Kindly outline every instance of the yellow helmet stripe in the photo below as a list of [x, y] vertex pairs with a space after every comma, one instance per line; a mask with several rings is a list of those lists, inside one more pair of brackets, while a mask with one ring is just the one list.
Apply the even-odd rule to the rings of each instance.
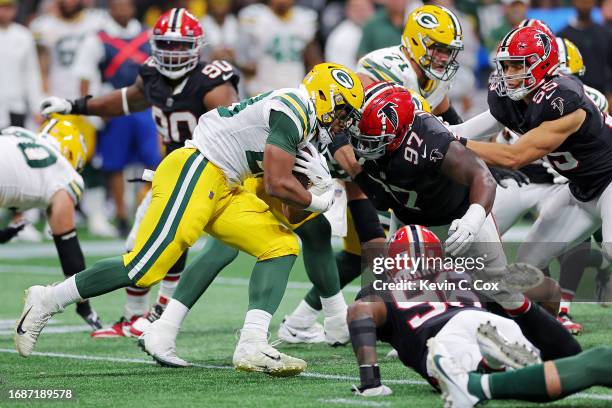
[[383, 76], [382, 80], [385, 80], [401, 84], [404, 82], [399, 78], [390, 70], [385, 67], [382, 66], [369, 59], [365, 59], [365, 61], [372, 69], [376, 70], [379, 74]]
[[446, 11], [452, 22], [455, 30], [456, 38], [460, 38], [462, 34], [462, 27], [455, 14], [450, 10], [445, 7], [441, 6], [436, 6]]
[[299, 120], [303, 131], [307, 134], [306, 116], [300, 109], [298, 105], [291, 100], [288, 96], [284, 95], [280, 95], [274, 98], [279, 100], [289, 108]]

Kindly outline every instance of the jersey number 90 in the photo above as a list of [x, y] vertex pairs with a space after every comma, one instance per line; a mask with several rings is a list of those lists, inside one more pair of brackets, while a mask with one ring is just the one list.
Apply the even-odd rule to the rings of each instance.
[[162, 137], [165, 144], [173, 142], [178, 143], [182, 143], [186, 140], [191, 139], [194, 130], [197, 125], [197, 119], [190, 111], [176, 111], [168, 113], [163, 112], [160, 108], [153, 106], [152, 113], [158, 132]]

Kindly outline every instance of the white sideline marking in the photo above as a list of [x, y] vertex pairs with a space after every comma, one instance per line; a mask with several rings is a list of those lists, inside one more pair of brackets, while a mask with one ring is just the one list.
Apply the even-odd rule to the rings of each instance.
[[379, 402], [366, 400], [362, 400], [343, 398], [335, 398], [333, 399], [319, 399], [318, 401], [323, 403], [334, 404], [356, 405], [360, 406], [381, 407], [388, 406], [392, 404], [389, 402]]
[[[57, 276], [59, 281], [62, 277], [61, 268], [41, 265], [13, 264], [2, 264], [0, 267], [0, 273], [12, 273]], [[218, 276], [213, 282], [219, 284], [229, 286], [239, 286], [244, 287], [249, 285], [249, 279], [243, 278], [230, 278]], [[312, 288], [312, 284], [308, 282], [289, 281], [287, 285], [287, 289], [298, 289], [303, 290]], [[349, 285], [342, 290], [351, 293], [358, 293], [360, 289], [358, 286], [353, 285]]]
[[[91, 326], [87, 325], [65, 325], [63, 326], [50, 326], [45, 329], [45, 333], [58, 334], [72, 333], [83, 332], [91, 332]], [[12, 322], [11, 329], [0, 330], [0, 336], [10, 336], [14, 335], [15, 331], [14, 327], [16, 323], [16, 320]]]
[[[79, 360], [100, 361], [124, 363], [156, 364], [154, 361], [134, 358], [122, 358], [106, 356], [98, 356], [82, 355], [48, 352], [34, 352], [31, 354], [37, 356], [63, 358]], [[333, 375], [311, 372], [306, 372], [299, 376], [320, 379], [333, 379], [351, 381], [361, 381], [358, 377], [345, 376], [339, 375]], [[612, 395], [606, 394], [579, 393], [567, 398], [577, 398], [597, 400], [612, 401]], [[412, 380], [401, 380], [385, 379], [384, 382], [388, 384], [426, 385], [426, 381]], [[234, 369], [230, 366], [226, 366], [199, 364], [192, 364], [192, 366], [197, 367], [211, 369]], [[4, 353], [17, 354], [17, 350], [0, 348], [0, 353]], [[351, 402], [354, 400], [346, 399]], [[334, 399], [337, 401], [342, 399]]]

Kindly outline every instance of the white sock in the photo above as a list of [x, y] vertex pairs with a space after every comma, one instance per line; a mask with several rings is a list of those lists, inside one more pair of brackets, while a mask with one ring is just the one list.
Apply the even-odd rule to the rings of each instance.
[[168, 304], [161, 316], [160, 319], [173, 325], [179, 328], [181, 327], [183, 322], [189, 311], [187, 307], [180, 302], [174, 299], [171, 299]]
[[162, 280], [160, 283], [157, 300], [157, 303], [165, 307], [172, 298], [179, 281], [178, 277], [168, 277], [167, 275], [166, 279]]
[[297, 307], [286, 319], [288, 324], [293, 327], [300, 328], [306, 328], [311, 326], [315, 323], [320, 311], [313, 308], [307, 303], [302, 299]]
[[326, 298], [320, 297], [323, 310], [325, 317], [336, 316], [340, 314], [346, 314], [347, 309], [347, 305], [343, 296], [342, 291], [333, 296]]
[[126, 302], [124, 315], [126, 319], [130, 320], [134, 316], [141, 316], [145, 314], [148, 310], [148, 298], [149, 288], [129, 287], [125, 289], [127, 297]]
[[75, 276], [73, 275], [62, 282], [56, 285], [51, 287], [51, 291], [52, 297], [55, 301], [58, 306], [63, 310], [66, 306], [83, 300], [78, 291], [75, 280]]
[[241, 339], [246, 334], [248, 334], [250, 340], [259, 340], [267, 342], [267, 337], [272, 315], [264, 310], [254, 309], [247, 311], [241, 334]]

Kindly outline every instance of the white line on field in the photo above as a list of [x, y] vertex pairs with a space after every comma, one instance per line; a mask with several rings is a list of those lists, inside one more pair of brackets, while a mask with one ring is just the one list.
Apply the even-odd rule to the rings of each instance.
[[355, 405], [361, 406], [380, 407], [391, 406], [390, 402], [378, 402], [365, 400], [361, 400], [344, 398], [336, 398], [332, 399], [320, 399], [317, 401], [324, 403], [332, 404]]
[[[87, 325], [66, 325], [64, 326], [50, 326], [45, 329], [45, 333], [56, 334], [74, 333], [81, 332], [91, 332], [91, 326]], [[13, 321], [13, 328], [9, 329], [0, 330], [0, 336], [12, 336], [15, 332], [14, 327], [17, 321]]]
[[[4, 264], [0, 266], [0, 273], [13, 273], [24, 274], [47, 275], [57, 276], [60, 280], [62, 276], [60, 267], [54, 267], [39, 265], [15, 264]], [[239, 286], [244, 287], [249, 285], [249, 279], [243, 278], [237, 278], [217, 277], [214, 281], [214, 283], [227, 286]], [[289, 281], [287, 285], [287, 289], [298, 289], [303, 290], [312, 288], [312, 284], [308, 282]], [[360, 288], [354, 285], [348, 285], [343, 290], [349, 293], [355, 293], [359, 292]]]
[[[100, 361], [123, 363], [156, 364], [150, 360], [132, 358], [122, 358], [106, 356], [98, 356], [82, 355], [47, 352], [33, 352], [32, 355], [38, 356], [71, 359], [79, 360]], [[347, 381], [361, 381], [358, 377], [345, 376], [339, 375], [334, 375], [312, 372], [301, 373], [302, 377], [322, 379], [333, 379]], [[576, 398], [597, 400], [612, 401], [612, 395], [607, 394], [579, 393], [568, 398]], [[384, 382], [390, 384], [426, 385], [428, 382], [416, 380], [403, 380], [385, 379]], [[199, 364], [191, 364], [196, 367], [211, 369], [234, 369], [230, 366], [226, 366]], [[5, 353], [16, 354], [17, 350], [0, 348], [0, 353]]]

